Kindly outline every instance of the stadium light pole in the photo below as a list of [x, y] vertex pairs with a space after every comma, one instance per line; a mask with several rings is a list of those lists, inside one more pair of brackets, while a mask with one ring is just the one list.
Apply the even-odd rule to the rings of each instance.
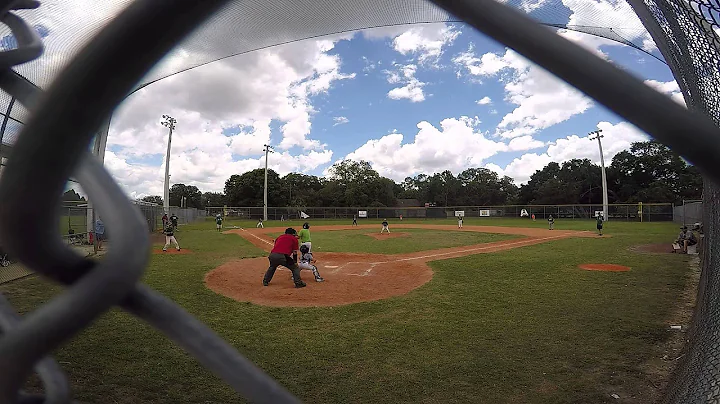
[[[601, 165], [601, 171], [603, 194], [603, 220], [606, 221], [608, 220], [608, 195], [606, 174], [605, 167], [603, 151], [602, 147], [601, 140], [604, 136], [599, 133], [603, 130], [599, 130], [593, 131], [588, 134], [590, 140], [597, 140], [599, 148]], [[596, 137], [591, 137], [594, 135]]]
[[268, 220], [267, 210], [268, 204], [267, 192], [268, 184], [268, 154], [273, 152], [271, 145], [264, 144], [265, 160], [265, 165], [264, 188], [264, 201], [263, 220], [266, 221]]
[[167, 214], [169, 213], [169, 185], [170, 179], [169, 168], [169, 164], [171, 148], [171, 140], [173, 131], [177, 122], [176, 119], [168, 115], [163, 115], [164, 120], [161, 124], [169, 129], [169, 133], [168, 140], [166, 158], [166, 164], [164, 186], [164, 198], [163, 205], [164, 213]]

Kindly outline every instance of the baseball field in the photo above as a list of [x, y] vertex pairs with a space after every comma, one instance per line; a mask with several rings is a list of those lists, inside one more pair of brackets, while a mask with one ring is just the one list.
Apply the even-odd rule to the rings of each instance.
[[[315, 283], [309, 270], [302, 273], [308, 287], [295, 289], [288, 270], [278, 270], [268, 288], [261, 285], [272, 241], [289, 225], [299, 230], [303, 222], [267, 222], [264, 229], [255, 228], [256, 222], [226, 221], [224, 231], [218, 233], [212, 220], [181, 227], [176, 234], [182, 251], [162, 253], [159, 236], [143, 281], [197, 316], [306, 403], [363, 403], [367, 402], [434, 403], [466, 402], [495, 403], [645, 403], [657, 397], [678, 355], [682, 331], [670, 331], [670, 325], [687, 324], [697, 278], [694, 256], [667, 253], [652, 245], [669, 244], [679, 231], [673, 223], [607, 222], [602, 238], [594, 232], [595, 221], [556, 221], [554, 230], [547, 230], [547, 222], [516, 219], [467, 219], [460, 230], [454, 220], [390, 221], [391, 235], [380, 235], [380, 221], [370, 219], [353, 228], [348, 221], [310, 221], [314, 256], [325, 282]], [[114, 310], [57, 352], [56, 358], [71, 377], [76, 399], [82, 403], [242, 403], [235, 393], [159, 333], [120, 310]], [[26, 313], [61, 292], [60, 287], [37, 277], [28, 277], [0, 287], [14, 306]], [[625, 271], [581, 270], [584, 264], [612, 264], [624, 266]]]

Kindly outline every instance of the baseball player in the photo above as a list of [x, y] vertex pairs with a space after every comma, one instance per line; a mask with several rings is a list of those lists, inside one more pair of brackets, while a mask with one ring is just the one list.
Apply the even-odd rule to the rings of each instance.
[[259, 218], [259, 220], [256, 226], [256, 228], [264, 228], [263, 219], [261, 218]]
[[302, 228], [298, 234], [299, 240], [301, 246], [307, 246], [309, 251], [312, 251], [310, 231], [309, 230], [310, 226], [308, 222], [305, 222], [302, 227]]
[[216, 217], [216, 223], [217, 231], [220, 232], [222, 228], [222, 224], [223, 220], [221, 214], [217, 214]]
[[278, 266], [284, 266], [292, 271], [293, 276], [293, 280], [296, 288], [301, 288], [307, 285], [302, 281], [300, 275], [300, 269], [292, 255], [297, 253], [298, 245], [297, 232], [292, 228], [287, 228], [284, 234], [280, 236], [275, 240], [274, 245], [268, 258], [270, 265], [263, 278], [263, 286], [268, 286], [274, 275]]
[[355, 215], [354, 214], [352, 226], [358, 226], [357, 220], [357, 216]]
[[300, 269], [311, 270], [315, 278], [316, 282], [323, 282], [324, 280], [320, 275], [316, 265], [314, 265], [317, 261], [313, 257], [312, 253], [307, 245], [303, 244], [300, 248], [301, 257], [300, 262], [298, 265]]
[[598, 233], [601, 237], [603, 234], [603, 221], [604, 219], [602, 214], [599, 214], [597, 217], [597, 227]]
[[549, 230], [554, 230], [554, 219], [552, 215], [551, 214], [548, 218]]
[[463, 228], [463, 216], [458, 216], [458, 228]]
[[389, 224], [387, 220], [388, 219], [384, 219], [384, 220], [382, 223], [382, 228], [380, 234], [383, 234], [384, 231], [386, 231], [389, 233], [390, 233], [389, 226], [388, 228]]
[[174, 235], [174, 233], [175, 227], [171, 224], [173, 223], [169, 223], [164, 230], [165, 238], [166, 238], [166, 242], [163, 248], [163, 251], [167, 251], [167, 250], [171, 243], [173, 243], [177, 251], [180, 251], [181, 249]]
[[178, 228], [178, 217], [173, 213], [170, 217], [170, 222], [171, 222], [175, 232]]

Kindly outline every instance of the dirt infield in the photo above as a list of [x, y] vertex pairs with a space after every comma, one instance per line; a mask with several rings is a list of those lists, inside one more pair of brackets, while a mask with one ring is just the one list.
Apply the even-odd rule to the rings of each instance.
[[405, 237], [409, 235], [409, 233], [405, 232], [394, 232], [392, 233], [366, 233], [365, 235], [373, 238], [377, 240], [380, 240], [392, 238]]
[[578, 267], [585, 270], [594, 271], [620, 272], [630, 271], [630, 267], [620, 265], [610, 264], [583, 264]]
[[[397, 229], [428, 229], [496, 233], [526, 236], [520, 239], [394, 255], [338, 253], [325, 253], [315, 254], [320, 272], [325, 279], [323, 283], [314, 282], [310, 271], [303, 271], [303, 278], [307, 283], [307, 288], [295, 289], [288, 269], [279, 269], [268, 287], [262, 287], [262, 277], [268, 266], [267, 258], [253, 258], [228, 262], [208, 273], [205, 278], [206, 286], [215, 292], [237, 300], [269, 306], [286, 307], [335, 306], [383, 299], [408, 293], [429, 281], [434, 276], [427, 262], [476, 254], [502, 251], [572, 237], [591, 237], [596, 236], [591, 232], [483, 226], [465, 226], [462, 230], [452, 225], [408, 225], [394, 225]], [[225, 234], [238, 234], [259, 248], [270, 251], [274, 238], [268, 234], [279, 235], [283, 229], [277, 228], [256, 229], [251, 228], [226, 231]], [[376, 229], [373, 225], [354, 226], [313, 226], [314, 231], [364, 229]]]

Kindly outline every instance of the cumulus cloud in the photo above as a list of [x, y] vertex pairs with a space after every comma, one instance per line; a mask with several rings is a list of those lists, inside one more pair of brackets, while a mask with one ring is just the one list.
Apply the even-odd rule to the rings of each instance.
[[396, 65], [395, 66], [397, 70], [393, 71], [384, 71], [387, 75], [387, 81], [392, 84], [403, 84], [402, 86], [391, 89], [387, 94], [388, 98], [397, 100], [402, 99], [407, 99], [413, 102], [420, 102], [425, 100], [425, 95], [423, 89], [426, 83], [419, 81], [415, 76], [417, 70], [417, 66], [412, 64], [408, 65]]
[[492, 101], [490, 97], [486, 96], [481, 99], [475, 102], [479, 105], [488, 105], [492, 103]]
[[363, 36], [369, 39], [378, 39], [391, 38], [393, 49], [403, 55], [416, 57], [419, 63], [435, 65], [445, 49], [449, 46], [457, 39], [461, 32], [451, 25], [444, 23], [433, 23], [410, 26], [394, 26], [371, 29], [363, 31]]
[[505, 86], [505, 101], [516, 106], [514, 110], [504, 116], [497, 128], [497, 134], [505, 138], [533, 135], [539, 131], [565, 121], [573, 116], [586, 112], [592, 105], [592, 101], [581, 93], [538, 66], [530, 62], [515, 52], [508, 49], [503, 54], [487, 53], [478, 58], [472, 47], [467, 51], [459, 54], [453, 60], [455, 64], [471, 75], [486, 77], [496, 77], [504, 74]]
[[647, 80], [643, 83], [653, 88], [657, 91], [670, 96], [670, 98], [678, 103], [683, 106], [687, 106], [678, 84], [675, 80], [673, 80], [666, 82], [662, 82], [654, 80]]
[[483, 132], [478, 129], [480, 122], [478, 118], [462, 117], [443, 119], [438, 128], [425, 120], [417, 124], [418, 133], [407, 143], [403, 134], [394, 132], [377, 139], [368, 140], [365, 144], [345, 157], [348, 159], [369, 161], [380, 174], [399, 181], [408, 176], [423, 173], [429, 174], [446, 170], [457, 172], [469, 167], [480, 166], [487, 158], [509, 149], [505, 143], [489, 140]]
[[[556, 162], [561, 163], [573, 159], [589, 159], [598, 165], [600, 161], [599, 150], [595, 141], [591, 141], [589, 136], [570, 135], [566, 137], [557, 139], [549, 143], [545, 153], [529, 153], [515, 159], [503, 168], [494, 164], [485, 166], [503, 175], [507, 175], [513, 178], [517, 184], [526, 183], [534, 172], [541, 169], [550, 162]], [[647, 135], [631, 124], [623, 122], [614, 125], [608, 122], [600, 122], [596, 127], [602, 131], [603, 154], [607, 166], [611, 163], [612, 159], [618, 152], [628, 149], [633, 142], [645, 141], [649, 139]]]
[[337, 116], [339, 117], [334, 117], [333, 120], [335, 122], [333, 126], [335, 126], [348, 123], [349, 121], [350, 120], [346, 117], [342, 116]]

